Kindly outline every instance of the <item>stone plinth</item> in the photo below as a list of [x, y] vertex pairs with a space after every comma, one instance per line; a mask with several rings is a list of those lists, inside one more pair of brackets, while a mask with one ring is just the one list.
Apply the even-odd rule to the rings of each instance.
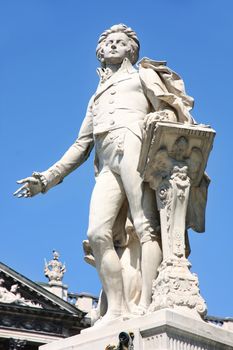
[[221, 327], [211, 324], [197, 318], [193, 318], [188, 315], [180, 313], [170, 309], [163, 309], [148, 315], [124, 321], [116, 322], [111, 326], [101, 328], [95, 327], [84, 330], [82, 334], [68, 338], [64, 340], [60, 340], [40, 347], [40, 350], [105, 350], [108, 344], [118, 345], [118, 334], [123, 331], [134, 333], [134, 350], [151, 350], [153, 349], [160, 350], [228, 350], [233, 349], [233, 332], [226, 330]]

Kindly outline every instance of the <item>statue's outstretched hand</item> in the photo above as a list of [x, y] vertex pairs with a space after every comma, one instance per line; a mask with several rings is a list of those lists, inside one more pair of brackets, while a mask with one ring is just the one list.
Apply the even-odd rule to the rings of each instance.
[[18, 184], [23, 184], [14, 194], [14, 196], [16, 196], [19, 198], [23, 197], [25, 198], [34, 196], [42, 191], [42, 184], [40, 180], [39, 179], [32, 176], [17, 181]]

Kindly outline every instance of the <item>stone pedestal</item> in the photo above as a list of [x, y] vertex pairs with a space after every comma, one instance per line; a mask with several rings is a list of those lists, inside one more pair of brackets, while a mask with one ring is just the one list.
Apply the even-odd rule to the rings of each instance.
[[54, 283], [49, 283], [50, 288], [48, 290], [59, 297], [64, 300], [67, 300], [68, 288], [68, 286], [66, 285], [64, 285], [60, 283], [52, 282]]
[[215, 131], [209, 127], [201, 125], [184, 125], [177, 123], [160, 122], [149, 125], [144, 140], [138, 169], [145, 181], [149, 183], [151, 188], [155, 190], [157, 205], [160, 214], [161, 236], [162, 241], [163, 261], [158, 270], [159, 274], [157, 278], [153, 283], [152, 300], [149, 312], [168, 307], [191, 313], [193, 317], [203, 317], [207, 311], [206, 304], [199, 291], [198, 277], [190, 271], [191, 265], [187, 258], [188, 253], [187, 244], [187, 229], [192, 228], [198, 232], [203, 232], [205, 224], [205, 210], [209, 180], [208, 176], [204, 172], [206, 167], [209, 154], [212, 148]]
[[109, 344], [114, 345], [118, 345], [118, 334], [123, 331], [134, 333], [133, 349], [136, 350], [216, 350], [228, 350], [233, 349], [233, 332], [225, 330], [221, 327], [208, 323], [200, 319], [193, 318], [187, 314], [178, 312], [171, 309], [163, 309], [148, 315], [125, 321], [116, 322], [111, 326], [104, 328], [93, 327], [85, 330], [79, 335], [68, 338], [64, 340], [60, 340], [40, 347], [40, 350], [105, 350]]

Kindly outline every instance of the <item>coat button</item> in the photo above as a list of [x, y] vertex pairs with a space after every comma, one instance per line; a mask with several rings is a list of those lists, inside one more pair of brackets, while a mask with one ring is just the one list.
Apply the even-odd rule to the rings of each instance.
[[114, 119], [113, 121], [112, 119], [110, 122], [110, 125], [114, 125], [115, 123]]
[[93, 116], [97, 116], [97, 112], [95, 110], [93, 113]]
[[115, 101], [112, 99], [110, 99], [109, 102], [109, 104], [113, 104]]
[[113, 114], [115, 111], [116, 110], [113, 109], [109, 110], [109, 114]]
[[111, 90], [110, 93], [112, 95], [116, 94], [116, 91], [115, 90]]

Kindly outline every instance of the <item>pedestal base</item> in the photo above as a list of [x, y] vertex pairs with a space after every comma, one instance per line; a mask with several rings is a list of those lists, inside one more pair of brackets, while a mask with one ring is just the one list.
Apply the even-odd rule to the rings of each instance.
[[48, 344], [40, 347], [40, 350], [105, 350], [108, 344], [118, 345], [118, 334], [123, 331], [128, 332], [133, 332], [135, 336], [134, 341], [134, 350], [216, 350], [233, 350], [233, 332], [226, 330], [223, 328], [189, 316], [170, 309], [157, 310], [152, 314], [124, 321], [120, 321], [109, 327], [97, 328], [90, 328], [83, 331], [82, 334]]
[[180, 309], [180, 313], [189, 312], [191, 317], [204, 317], [207, 312], [206, 304], [203, 298], [201, 297], [199, 289], [198, 278], [196, 274], [191, 273], [189, 269], [192, 266], [186, 258], [178, 258], [174, 256], [162, 262], [162, 263], [158, 270], [159, 274], [153, 284], [152, 297], [152, 302], [149, 311], [153, 312], [159, 309], [166, 308], [171, 308]]

